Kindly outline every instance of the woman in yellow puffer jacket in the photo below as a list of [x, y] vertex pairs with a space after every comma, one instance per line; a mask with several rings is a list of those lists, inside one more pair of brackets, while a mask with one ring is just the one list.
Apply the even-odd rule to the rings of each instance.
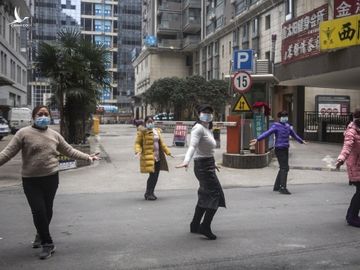
[[163, 140], [160, 129], [154, 127], [154, 120], [150, 115], [144, 118], [145, 126], [141, 126], [138, 128], [137, 135], [135, 143], [135, 155], [140, 157], [140, 169], [141, 173], [150, 173], [147, 182], [147, 186], [145, 194], [144, 193], [145, 200], [156, 200], [157, 198], [154, 194], [154, 190], [157, 182], [160, 170], [164, 170], [169, 171], [165, 155], [171, 156], [170, 152]]

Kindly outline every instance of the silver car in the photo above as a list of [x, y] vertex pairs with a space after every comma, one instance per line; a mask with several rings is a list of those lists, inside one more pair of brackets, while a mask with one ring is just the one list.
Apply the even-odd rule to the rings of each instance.
[[10, 131], [8, 124], [8, 122], [4, 119], [0, 117], [0, 140], [2, 140], [2, 138], [8, 135], [9, 135]]

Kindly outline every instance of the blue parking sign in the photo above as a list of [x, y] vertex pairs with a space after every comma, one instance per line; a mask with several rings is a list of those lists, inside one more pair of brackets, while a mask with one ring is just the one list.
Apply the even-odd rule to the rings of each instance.
[[253, 50], [249, 49], [247, 50], [238, 50], [234, 51], [233, 62], [233, 72], [241, 70], [250, 71], [254, 70], [253, 69]]

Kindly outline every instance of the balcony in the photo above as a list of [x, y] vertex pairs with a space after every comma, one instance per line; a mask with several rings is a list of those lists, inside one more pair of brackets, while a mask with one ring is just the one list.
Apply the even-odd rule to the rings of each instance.
[[158, 25], [157, 33], [160, 34], [173, 34], [181, 31], [181, 23], [180, 25], [178, 21], [173, 21], [173, 20], [171, 21], [163, 21], [160, 23]]
[[170, 39], [163, 39], [158, 43], [158, 47], [161, 48], [177, 49], [181, 49], [182, 42], [180, 41], [182, 40]]
[[198, 18], [187, 16], [189, 17], [183, 18], [185, 19], [183, 25], [183, 32], [188, 33], [198, 33], [201, 29], [201, 22], [200, 18]]
[[158, 14], [162, 12], [163, 11], [169, 11], [176, 12], [176, 11], [180, 12], [181, 10], [181, 3], [179, 3], [163, 1], [163, 2], [158, 8]]
[[201, 0], [185, 0], [183, 5], [183, 9], [188, 8], [199, 8], [200, 10], [201, 6]]
[[200, 42], [200, 36], [196, 35], [197, 36], [187, 36], [183, 41], [183, 50], [185, 51], [189, 51], [193, 50], [197, 47]]

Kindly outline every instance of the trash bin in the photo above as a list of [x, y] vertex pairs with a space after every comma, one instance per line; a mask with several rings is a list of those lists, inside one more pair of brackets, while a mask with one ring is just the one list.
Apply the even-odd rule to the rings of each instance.
[[92, 130], [94, 135], [100, 134], [99, 133], [99, 119], [98, 117], [94, 117], [93, 119], [93, 123]]
[[220, 134], [221, 134], [220, 130], [221, 132], [220, 128], [214, 128], [213, 131], [213, 135], [216, 142], [216, 148], [220, 148]]
[[318, 129], [318, 140], [322, 142], [326, 142], [327, 138], [326, 139], [327, 135], [327, 124], [326, 120], [322, 120], [319, 124]]

